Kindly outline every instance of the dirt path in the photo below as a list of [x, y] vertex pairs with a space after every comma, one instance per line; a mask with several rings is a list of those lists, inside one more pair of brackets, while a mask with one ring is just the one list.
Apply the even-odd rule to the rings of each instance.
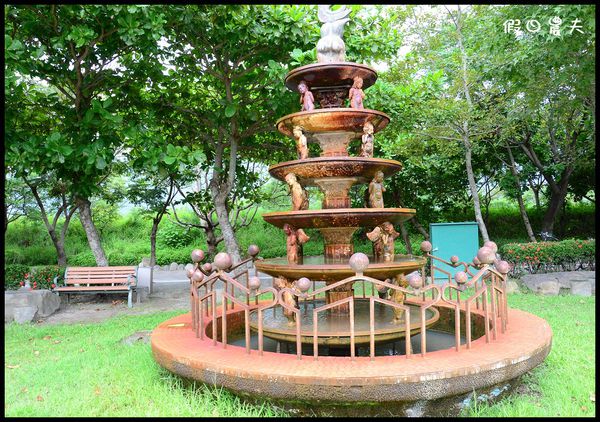
[[133, 308], [128, 308], [126, 295], [73, 295], [68, 305], [65, 297], [61, 299], [61, 305], [58, 311], [46, 318], [39, 320], [38, 324], [67, 324], [100, 322], [112, 317], [120, 315], [137, 315], [153, 313], [162, 311], [181, 310], [188, 310], [190, 305], [189, 298], [189, 282], [171, 282], [167, 283], [156, 283], [152, 295], [148, 296], [138, 305], [134, 299]]

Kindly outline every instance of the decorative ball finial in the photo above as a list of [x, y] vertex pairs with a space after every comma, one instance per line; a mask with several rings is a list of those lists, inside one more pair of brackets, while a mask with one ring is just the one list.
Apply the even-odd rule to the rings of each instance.
[[472, 261], [473, 265], [477, 266], [481, 265], [481, 261], [479, 260], [477, 256], [475, 256]]
[[357, 273], [362, 274], [369, 264], [369, 259], [367, 255], [363, 253], [359, 252], [355, 253], [350, 257], [349, 262], [350, 267]]
[[231, 267], [232, 263], [232, 260], [228, 253], [223, 252], [219, 252], [215, 257], [214, 264], [217, 268], [221, 270], [225, 270]]
[[296, 280], [295, 285], [298, 290], [300, 290], [300, 292], [305, 293], [312, 285], [312, 281], [305, 277], [299, 278], [301, 279]]
[[202, 265], [202, 269], [207, 273], [211, 273], [213, 269], [212, 264], [209, 262], [206, 263]]
[[249, 278], [248, 283], [248, 288], [251, 290], [257, 290], [260, 288], [261, 282], [260, 278], [256, 276], [253, 276]]
[[420, 246], [421, 251], [424, 252], [429, 252], [432, 250], [432, 246], [431, 242], [427, 241], [423, 241]]
[[410, 286], [414, 289], [420, 289], [423, 285], [423, 280], [420, 274], [416, 272], [414, 272], [407, 276], [407, 281]]
[[483, 246], [478, 250], [477, 257], [480, 262], [484, 264], [491, 264], [494, 262], [495, 258], [495, 253], [492, 249], [492, 248], [485, 246]]
[[501, 273], [503, 274], [507, 274], [510, 270], [510, 264], [506, 261], [502, 260], [495, 264], [495, 266], [496, 270]]
[[201, 271], [197, 270], [195, 271], [194, 271], [192, 275], [191, 280], [196, 283], [200, 283], [204, 278], [204, 274]]
[[463, 271], [458, 271], [460, 272], [455, 273], [454, 278], [457, 284], [461, 285], [467, 282], [468, 278], [467, 274]]
[[205, 255], [204, 251], [200, 249], [194, 249], [191, 254], [191, 256], [192, 262], [197, 263], [201, 262], [204, 259]]
[[495, 254], [498, 250], [498, 248], [496, 243], [492, 241], [486, 241], [483, 246], [485, 247], [489, 247]]
[[452, 255], [450, 259], [451, 263], [455, 264], [459, 262], [459, 257], [455, 255]]
[[195, 268], [191, 268], [186, 271], [186, 273], [187, 277], [191, 279], [192, 276], [195, 270], [193, 269]]
[[257, 256], [260, 251], [259, 247], [257, 245], [253, 244], [248, 247], [248, 254], [253, 257]]

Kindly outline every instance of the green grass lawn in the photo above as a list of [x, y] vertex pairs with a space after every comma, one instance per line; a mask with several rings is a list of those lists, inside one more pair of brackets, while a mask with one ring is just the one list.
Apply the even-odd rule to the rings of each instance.
[[500, 417], [505, 416], [595, 416], [595, 297], [583, 297], [567, 295], [549, 296], [530, 294], [514, 294], [509, 296], [509, 307], [517, 308], [539, 316], [549, 322], [553, 332], [553, 339], [551, 352], [543, 363], [524, 376], [525, 392], [512, 395], [492, 405], [476, 405], [464, 413], [470, 416]]
[[[118, 317], [100, 324], [43, 326], [10, 324], [5, 326], [5, 416], [274, 416], [283, 414], [268, 404], [247, 404], [227, 391], [205, 386], [186, 386], [179, 378], [160, 368], [154, 361], [148, 344], [123, 345], [119, 341], [137, 331], [152, 329], [159, 323], [185, 310], [147, 315]], [[595, 416], [595, 402], [590, 398], [595, 391], [595, 297], [587, 298], [572, 296], [547, 297], [530, 294], [514, 294], [509, 299], [510, 306], [522, 309], [545, 318], [552, 327], [554, 335], [552, 350], [545, 362], [526, 376], [526, 391], [506, 398], [491, 406], [477, 405], [465, 413], [474, 416]]]

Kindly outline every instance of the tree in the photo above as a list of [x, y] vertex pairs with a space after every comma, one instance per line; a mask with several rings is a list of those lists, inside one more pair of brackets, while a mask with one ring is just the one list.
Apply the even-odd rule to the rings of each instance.
[[[297, 97], [288, 91], [282, 82], [292, 57], [297, 65], [315, 58], [314, 50], [318, 37], [320, 25], [316, 21], [316, 10], [314, 6], [195, 6], [175, 7], [171, 10], [177, 17], [163, 52], [163, 57], [173, 69], [168, 72], [178, 78], [167, 78], [153, 87], [158, 103], [166, 107], [159, 112], [162, 119], [190, 134], [186, 144], [203, 153], [211, 169], [208, 188], [226, 248], [236, 263], [240, 261], [239, 249], [228, 210], [228, 201], [236, 188], [238, 161], [245, 160], [271, 162], [282, 156], [290, 156], [293, 149], [291, 140], [282, 141], [280, 135], [275, 134], [274, 123], [276, 119], [297, 109]], [[346, 41], [348, 60], [367, 51], [363, 58], [389, 55], [391, 50], [398, 47], [397, 32], [391, 27], [396, 17], [371, 14], [352, 20], [347, 33], [379, 22], [383, 39], [375, 43], [369, 36]], [[353, 7], [354, 13], [359, 16], [360, 7]]]
[[[480, 53], [479, 70], [487, 82], [496, 86], [505, 92], [506, 119], [520, 126], [520, 134], [514, 137], [512, 144], [520, 149], [526, 161], [533, 170], [528, 174], [541, 174], [548, 188], [549, 196], [541, 228], [545, 232], [552, 233], [556, 218], [565, 201], [576, 168], [591, 168], [594, 162], [595, 125], [595, 44], [594, 19], [595, 7], [591, 5], [543, 5], [532, 7], [515, 5], [511, 6], [476, 8], [479, 17], [486, 16], [480, 23], [480, 31], [491, 35], [477, 46]], [[546, 31], [533, 32], [523, 31], [517, 35], [496, 30], [507, 20], [518, 16], [523, 22], [534, 20], [546, 22], [558, 15], [564, 23], [560, 37]], [[584, 32], [568, 31], [568, 25], [578, 19]]]
[[[9, 160], [15, 167], [18, 174], [43, 176], [50, 173], [58, 175], [67, 188], [76, 205], [92, 251], [99, 266], [107, 266], [108, 262], [92, 218], [90, 198], [100, 190], [101, 183], [110, 173], [122, 142], [121, 134], [123, 121], [119, 112], [121, 103], [125, 102], [124, 88], [134, 75], [131, 69], [143, 69], [147, 54], [154, 49], [163, 31], [164, 18], [162, 7], [125, 5], [38, 5], [34, 6], [8, 6], [5, 13], [6, 19], [5, 39], [7, 47], [13, 54], [7, 60], [10, 101], [21, 103], [20, 111], [8, 114], [8, 125], [25, 130], [11, 130], [6, 134]], [[36, 93], [35, 98], [23, 101], [23, 85], [32, 83], [46, 88], [29, 90]], [[41, 130], [35, 132], [26, 130], [28, 122], [23, 119], [34, 119], [40, 123]]]

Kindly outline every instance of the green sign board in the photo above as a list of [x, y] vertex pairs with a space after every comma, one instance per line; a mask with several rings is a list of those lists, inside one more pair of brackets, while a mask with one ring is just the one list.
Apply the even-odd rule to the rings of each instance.
[[[451, 256], [455, 255], [459, 257], [459, 261], [470, 262], [476, 255], [479, 248], [478, 226], [476, 222], [459, 222], [455, 223], [434, 223], [430, 224], [430, 233], [432, 246], [433, 248], [431, 254], [444, 260], [449, 261]], [[455, 268], [437, 261], [433, 261], [435, 266], [448, 272], [452, 275], [459, 271], [464, 270], [463, 265]], [[438, 280], [447, 279], [447, 275], [436, 270], [434, 279]]]

